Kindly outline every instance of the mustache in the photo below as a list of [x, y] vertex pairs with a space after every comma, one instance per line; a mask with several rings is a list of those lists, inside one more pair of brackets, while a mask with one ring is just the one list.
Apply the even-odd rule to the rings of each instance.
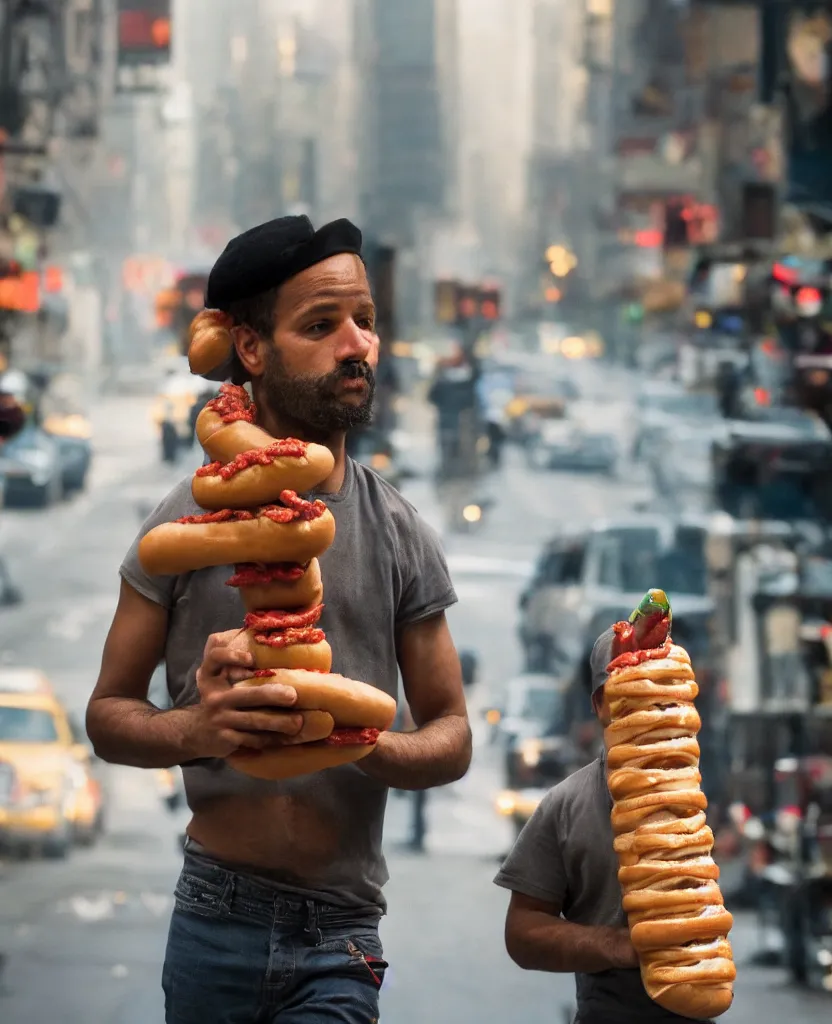
[[366, 362], [354, 362], [341, 363], [329, 376], [333, 382], [338, 382], [342, 380], [349, 380], [364, 379], [372, 386], [375, 382], [375, 374], [373, 368]]

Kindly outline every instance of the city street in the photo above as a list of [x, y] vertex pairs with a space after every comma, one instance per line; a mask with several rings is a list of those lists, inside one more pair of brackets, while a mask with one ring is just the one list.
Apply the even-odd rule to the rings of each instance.
[[[387, 833], [391, 876], [388, 893], [390, 912], [382, 931], [390, 966], [383, 996], [383, 1019], [403, 1024], [506, 1021], [522, 1007], [524, 1020], [552, 1022], [571, 1001], [572, 978], [525, 974], [511, 964], [503, 949], [502, 930], [507, 894], [490, 884], [499, 859], [511, 840], [509, 828], [492, 809], [500, 782], [493, 748], [486, 746], [482, 711], [521, 664], [514, 630], [517, 596], [537, 551], [559, 523], [578, 523], [631, 508], [644, 497], [645, 483], [624, 472], [615, 480], [529, 472], [512, 451], [499, 486], [500, 500], [476, 535], [446, 537], [446, 547], [461, 603], [450, 615], [457, 646], [477, 651], [481, 674], [469, 697], [477, 745], [473, 767], [464, 781], [430, 795], [428, 853], [420, 857], [397, 849], [407, 834], [408, 798], [390, 796]], [[172, 891], [179, 864], [177, 836], [186, 818], [166, 813], [149, 773], [113, 768], [108, 774], [111, 804], [106, 835], [93, 850], [73, 852], [68, 862], [7, 863], [0, 868], [0, 1017], [5, 1024], [162, 1024], [159, 978]], [[25, 589], [25, 603], [0, 613], [3, 663], [40, 667], [50, 675], [71, 711], [82, 714], [97, 671], [103, 641], [116, 599], [118, 565], [139, 524], [139, 510], [153, 505], [178, 478], [192, 470], [197, 453], [175, 468], [161, 466], [145, 398], [102, 399], [94, 415], [98, 454], [90, 491], [66, 505], [42, 512], [5, 512], [0, 540], [13, 573]], [[739, 1024], [756, 1020], [828, 1021], [830, 1002], [787, 989], [780, 971], [763, 971], [744, 966], [756, 943], [752, 920], [739, 917], [732, 939], [740, 968], [735, 1007], [724, 1019]], [[430, 481], [422, 475], [405, 492], [432, 523], [442, 525]], [[426, 432], [403, 437], [413, 465], [426, 466], [431, 442]]]

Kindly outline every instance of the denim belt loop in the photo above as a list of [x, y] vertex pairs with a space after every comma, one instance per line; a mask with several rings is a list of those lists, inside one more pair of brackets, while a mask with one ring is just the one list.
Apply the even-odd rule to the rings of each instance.
[[305, 903], [307, 914], [307, 922], [303, 933], [317, 945], [323, 941], [323, 937], [319, 924], [319, 908], [314, 900], [306, 900]]

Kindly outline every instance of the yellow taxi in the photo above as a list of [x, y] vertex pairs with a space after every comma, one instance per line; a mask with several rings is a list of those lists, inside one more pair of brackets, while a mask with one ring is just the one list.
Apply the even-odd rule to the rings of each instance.
[[535, 811], [548, 790], [543, 788], [534, 788], [536, 789], [506, 790], [498, 794], [495, 800], [495, 808], [500, 816], [510, 819], [515, 835], [519, 835], [523, 828]]
[[100, 781], [95, 777], [91, 753], [78, 727], [74, 725], [55, 694], [50, 682], [42, 673], [32, 669], [0, 668], [0, 845], [17, 849], [39, 847], [47, 856], [66, 857], [74, 841], [86, 844], [93, 843], [103, 826], [104, 796]]

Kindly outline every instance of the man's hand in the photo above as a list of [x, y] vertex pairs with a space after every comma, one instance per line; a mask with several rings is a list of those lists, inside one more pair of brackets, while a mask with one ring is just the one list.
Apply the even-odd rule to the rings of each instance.
[[250, 687], [238, 687], [233, 684], [253, 676], [254, 662], [251, 653], [232, 646], [239, 629], [209, 636], [196, 678], [201, 702], [192, 708], [194, 758], [223, 758], [242, 747], [259, 751], [278, 744], [282, 736], [296, 736], [304, 724], [301, 715], [287, 712], [297, 701], [297, 692], [288, 685], [271, 683]]

